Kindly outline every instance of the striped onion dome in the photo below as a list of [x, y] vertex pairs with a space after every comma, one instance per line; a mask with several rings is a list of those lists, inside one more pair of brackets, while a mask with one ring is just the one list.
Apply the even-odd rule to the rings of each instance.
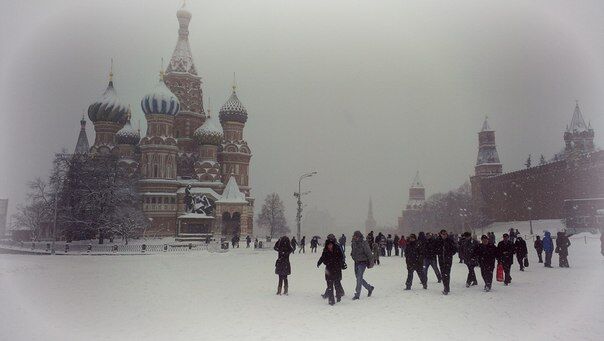
[[217, 146], [221, 144], [223, 139], [223, 131], [221, 126], [216, 124], [212, 117], [208, 117], [204, 123], [194, 132], [194, 137], [200, 145], [215, 145]]
[[243, 123], [247, 122], [247, 110], [243, 105], [238, 98], [234, 86], [231, 96], [221, 108], [219, 112], [220, 122], [233, 121]]
[[143, 112], [147, 115], [163, 115], [174, 116], [179, 112], [180, 106], [178, 98], [168, 89], [163, 80], [163, 73], [160, 77], [160, 81], [153, 91], [142, 98], [141, 105]]
[[136, 130], [134, 130], [132, 126], [129, 117], [125, 124], [116, 134], [116, 140], [118, 144], [122, 144], [137, 145], [140, 140], [140, 133]]
[[106, 89], [100, 97], [100, 98], [90, 105], [88, 109], [88, 117], [93, 123], [102, 121], [119, 123], [124, 121], [128, 111], [127, 106], [122, 103], [118, 97], [110, 75], [110, 79]]

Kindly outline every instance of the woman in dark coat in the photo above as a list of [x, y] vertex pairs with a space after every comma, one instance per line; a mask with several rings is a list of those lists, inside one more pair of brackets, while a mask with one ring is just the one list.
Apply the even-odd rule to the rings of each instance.
[[[334, 285], [336, 281], [340, 281], [342, 278], [342, 268], [344, 261], [344, 257], [339, 246], [332, 240], [328, 238], [325, 243], [325, 245], [321, 256], [317, 263], [318, 268], [321, 264], [325, 264], [325, 279], [327, 283], [327, 295], [330, 305], [335, 305], [334, 292]], [[339, 302], [341, 298], [338, 292], [337, 302]]]
[[284, 287], [283, 294], [288, 295], [288, 281], [287, 276], [291, 274], [291, 267], [289, 259], [289, 256], [293, 251], [290, 240], [287, 236], [282, 236], [277, 242], [274, 247], [274, 250], [278, 252], [278, 258], [275, 264], [275, 272], [279, 277], [277, 295], [281, 295], [282, 287]]
[[569, 268], [568, 255], [568, 249], [571, 244], [569, 238], [567, 237], [565, 232], [561, 231], [562, 232], [558, 232], [556, 240], [556, 247], [555, 251], [559, 256], [559, 266]]

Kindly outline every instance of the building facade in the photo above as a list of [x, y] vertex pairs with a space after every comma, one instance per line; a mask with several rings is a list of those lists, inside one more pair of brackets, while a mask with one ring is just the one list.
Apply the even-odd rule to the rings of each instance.
[[478, 134], [479, 140], [478, 157], [475, 166], [475, 174], [470, 177], [472, 195], [473, 213], [475, 224], [482, 225], [497, 221], [516, 221], [546, 219], [565, 219], [564, 209], [565, 201], [604, 198], [604, 152], [596, 149], [593, 142], [594, 132], [590, 124], [586, 124], [577, 102], [570, 124], [563, 135], [564, 149], [549, 161], [529, 168], [503, 173], [495, 142], [495, 134], [486, 120]]
[[414, 232], [420, 232], [413, 229], [421, 226], [420, 221], [422, 218], [420, 212], [425, 203], [426, 198], [425, 195], [425, 188], [420, 178], [418, 170], [409, 188], [408, 197], [408, 201], [405, 207], [402, 211], [402, 215], [398, 219], [398, 231], [404, 235], [407, 235]]
[[130, 107], [121, 101], [114, 86], [113, 69], [110, 73], [108, 86], [99, 99], [90, 105], [87, 115], [94, 126], [95, 136], [93, 145], [89, 148], [85, 128], [86, 121], [82, 118], [81, 129], [74, 153], [111, 154], [118, 156], [120, 166], [139, 176], [138, 190], [142, 198], [141, 207], [150, 222], [150, 228], [146, 230], [147, 235], [174, 236], [182, 240], [191, 240], [214, 236], [253, 235], [253, 210], [254, 200], [251, 196], [249, 169], [252, 154], [243, 133], [248, 116], [247, 110], [240, 101], [234, 85], [230, 95], [216, 117], [212, 116], [210, 108], [204, 110], [202, 82], [192, 56], [189, 41], [189, 24], [193, 16], [184, 6], [176, 12], [179, 26], [176, 46], [166, 69], [161, 71], [156, 87], [141, 99], [141, 105], [147, 124], [146, 134], [141, 137], [140, 131], [132, 128]]

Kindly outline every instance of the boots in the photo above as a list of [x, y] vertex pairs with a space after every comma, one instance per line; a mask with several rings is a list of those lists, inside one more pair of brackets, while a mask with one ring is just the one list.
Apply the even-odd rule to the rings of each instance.
[[283, 283], [279, 282], [278, 289], [276, 295], [281, 295], [282, 288], [282, 284]]

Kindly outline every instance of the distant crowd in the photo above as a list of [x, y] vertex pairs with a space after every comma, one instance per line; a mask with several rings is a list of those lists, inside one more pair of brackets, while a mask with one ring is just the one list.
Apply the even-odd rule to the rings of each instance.
[[[350, 255], [354, 263], [356, 285], [353, 300], [360, 300], [362, 287], [366, 289], [369, 298], [372, 294], [375, 288], [364, 279], [364, 271], [380, 264], [380, 257], [400, 256], [405, 258], [407, 273], [404, 290], [411, 290], [415, 273], [424, 290], [428, 288], [427, 276], [431, 267], [438, 282], [443, 284], [443, 294], [448, 295], [450, 291], [450, 276], [454, 255], [458, 253], [459, 261], [467, 266], [466, 287], [479, 285], [474, 268], [478, 267], [484, 284], [483, 290], [487, 292], [491, 290], [494, 272], [497, 280], [507, 286], [512, 282], [511, 271], [515, 256], [521, 272], [529, 265], [527, 244], [518, 231], [513, 229], [503, 235], [502, 239], [498, 243], [493, 231], [481, 236], [479, 241], [476, 235], [466, 232], [461, 235], [450, 234], [444, 229], [437, 233], [421, 232], [404, 236], [378, 234], [375, 238], [372, 230], [365, 238], [360, 231], [355, 231], [352, 237]], [[323, 250], [316, 267], [325, 266], [326, 291], [321, 295], [332, 305], [341, 300], [345, 293], [341, 283], [342, 271], [347, 269], [345, 252], [347, 239], [344, 233], [338, 240], [333, 234], [329, 234], [323, 246]], [[291, 273], [290, 255], [298, 249], [298, 253], [306, 253], [306, 236], [302, 237], [300, 241], [283, 235], [274, 245], [274, 250], [279, 253], [275, 265], [275, 272], [279, 277], [277, 295], [288, 295], [288, 277]], [[537, 236], [533, 246], [540, 262], [547, 268], [551, 268], [552, 256], [554, 252], [558, 254], [560, 267], [569, 267], [568, 250], [571, 244], [566, 232], [558, 232], [555, 243], [549, 231], [544, 231], [543, 238]], [[310, 240], [311, 252], [317, 252], [320, 237], [316, 236]]]

